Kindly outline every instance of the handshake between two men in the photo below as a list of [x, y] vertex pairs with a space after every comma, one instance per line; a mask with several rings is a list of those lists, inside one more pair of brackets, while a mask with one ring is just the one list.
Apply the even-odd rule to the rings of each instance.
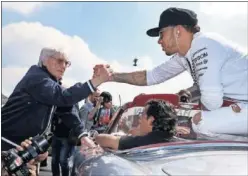
[[[93, 79], [95, 78], [99, 78], [100, 81], [101, 79], [101, 83], [112, 81], [114, 82], [118, 82], [130, 84], [140, 86], [147, 86], [147, 75], [146, 70], [133, 72], [127, 73], [118, 73], [114, 72], [112, 68], [108, 64], [104, 65], [102, 64], [98, 64], [100, 65], [95, 65], [93, 74]], [[180, 102], [188, 103], [191, 102], [192, 95], [191, 94], [191, 90], [184, 89], [178, 92], [178, 96], [180, 97]], [[198, 90], [193, 90], [199, 97], [199, 93], [200, 94], [198, 89], [194, 87], [191, 87]]]
[[[114, 72], [110, 65], [106, 64], [98, 64], [100, 65], [95, 65], [94, 69], [93, 67], [94, 72], [92, 81], [93, 85], [99, 85], [102, 83], [112, 81], [112, 82], [116, 82], [125, 83], [138, 86], [144, 86], [151, 85], [153, 84], [148, 84], [147, 77], [147, 71], [145, 70], [130, 72], [124, 73], [120, 73]], [[100, 81], [95, 81], [98, 80]], [[97, 84], [94, 84], [95, 83]]]
[[105, 64], [107, 65], [101, 64], [97, 65], [96, 64], [94, 68], [93, 69], [93, 80], [94, 82], [94, 78], [99, 78], [99, 82], [100, 80], [101, 82], [102, 83], [110, 81], [113, 81], [113, 69], [109, 66], [111, 65]]

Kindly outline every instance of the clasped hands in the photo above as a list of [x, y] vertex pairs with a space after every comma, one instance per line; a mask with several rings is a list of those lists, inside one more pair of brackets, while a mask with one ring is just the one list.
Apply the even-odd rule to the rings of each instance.
[[106, 82], [114, 80], [113, 79], [113, 71], [111, 67], [109, 66], [111, 65], [105, 64], [106, 65], [102, 64], [97, 64], [99, 65], [95, 65], [95, 67], [93, 69], [93, 78], [99, 78], [102, 82]]

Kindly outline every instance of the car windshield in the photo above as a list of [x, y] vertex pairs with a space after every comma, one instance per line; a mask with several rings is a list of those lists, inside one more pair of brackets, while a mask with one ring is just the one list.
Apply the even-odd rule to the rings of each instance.
[[[176, 136], [182, 138], [192, 140], [212, 140], [243, 141], [247, 141], [247, 136], [230, 135], [226, 134], [220, 134], [212, 136], [205, 135], [201, 134], [196, 134], [192, 128], [191, 122], [190, 118], [194, 116], [196, 113], [200, 111], [201, 110], [193, 110], [188, 107], [183, 107], [179, 109], [176, 109], [178, 117], [178, 130]], [[135, 135], [139, 134], [139, 118], [144, 108], [143, 106], [138, 106], [136, 107], [132, 107], [127, 109], [122, 113], [119, 114], [121, 118], [116, 118], [118, 119], [117, 123], [114, 123], [112, 127], [110, 132], [114, 135]], [[187, 133], [180, 133], [180, 129], [186, 130], [189, 132]]]
[[[138, 130], [139, 122], [139, 118], [144, 108], [143, 106], [140, 106], [136, 107], [132, 107], [125, 110], [121, 115], [121, 116], [113, 129], [112, 133], [120, 135], [132, 134], [135, 133], [135, 130]], [[198, 112], [199, 111], [194, 110], [190, 110], [176, 109], [177, 113], [177, 115], [181, 117], [182, 120], [180, 120], [180, 125], [185, 126], [184, 124], [188, 122], [188, 119]]]
[[139, 117], [142, 112], [144, 108], [145, 107], [131, 107], [133, 108], [129, 108], [125, 111], [124, 111], [119, 120], [117, 124], [116, 125], [115, 130], [113, 131], [114, 133], [123, 134], [130, 134], [131, 130], [137, 128], [139, 125]]

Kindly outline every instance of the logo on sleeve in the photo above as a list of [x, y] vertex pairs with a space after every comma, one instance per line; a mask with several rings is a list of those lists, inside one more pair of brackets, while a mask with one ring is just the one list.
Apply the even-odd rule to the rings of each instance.
[[208, 60], [209, 59], [204, 59], [203, 62], [205, 64], [207, 64]]
[[204, 75], [204, 73], [200, 73], [198, 76], [198, 78]]
[[208, 59], [204, 59], [203, 61], [198, 62], [195, 64], [196, 66], [197, 67], [203, 64], [207, 64], [208, 63]]
[[193, 53], [192, 57], [194, 58], [196, 54], [197, 54], [202, 51], [208, 49], [205, 47], [203, 48], [202, 48]]
[[192, 58], [192, 63], [195, 73], [196, 71], [197, 78], [202, 77], [208, 68], [207, 66], [208, 60], [207, 56], [208, 56], [207, 48], [205, 47], [203, 48], [202, 48], [193, 53]]
[[208, 54], [209, 53], [206, 52], [202, 53], [196, 57], [194, 58], [193, 59], [194, 64], [195, 63], [208, 56]]
[[205, 70], [209, 67], [203, 67], [196, 70], [198, 72], [202, 70]]

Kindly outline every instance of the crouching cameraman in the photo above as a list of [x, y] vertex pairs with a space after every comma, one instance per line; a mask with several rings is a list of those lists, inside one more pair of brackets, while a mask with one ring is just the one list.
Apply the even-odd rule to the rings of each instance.
[[[16, 149], [11, 149], [8, 151], [2, 151], [1, 156], [1, 176], [10, 176], [14, 175], [21, 176], [19, 175], [37, 176], [37, 164], [42, 161], [46, 159], [48, 157], [48, 153], [47, 151], [45, 152], [38, 149], [40, 147], [45, 150], [48, 145], [46, 145], [46, 139], [44, 142], [44, 138], [37, 137], [38, 141], [36, 139], [32, 144], [32, 139], [28, 140], [27, 139], [21, 143], [21, 146], [17, 146]], [[43, 153], [41, 154], [37, 154], [41, 152]], [[38, 140], [41, 139], [43, 140]]]

